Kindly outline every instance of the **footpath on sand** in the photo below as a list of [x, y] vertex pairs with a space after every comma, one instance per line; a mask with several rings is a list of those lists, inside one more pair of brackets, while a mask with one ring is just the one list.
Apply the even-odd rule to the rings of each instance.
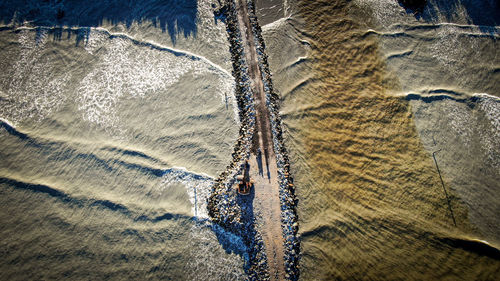
[[[229, 0], [222, 5], [216, 14], [225, 20], [231, 45], [233, 71], [237, 84], [236, 95], [240, 112], [240, 135], [233, 154], [233, 161], [216, 181], [208, 205], [210, 217], [224, 228], [242, 237], [249, 253], [248, 263], [245, 269], [251, 280], [297, 280], [299, 275], [298, 267], [299, 243], [296, 236], [298, 229], [294, 191], [287, 154], [283, 142], [281, 123], [278, 112], [279, 97], [273, 92], [267, 60], [264, 51], [264, 44], [255, 14], [255, 7], [252, 0]], [[238, 194], [235, 189], [237, 176], [245, 174], [246, 169], [254, 186], [249, 195]]]
[[[254, 180], [255, 198], [254, 208], [256, 213], [261, 215], [261, 219], [257, 225], [257, 230], [261, 233], [267, 257], [271, 280], [284, 280], [285, 276], [284, 270], [283, 245], [284, 244], [281, 226], [281, 215], [279, 193], [279, 184], [278, 180], [276, 159], [272, 142], [272, 135], [270, 121], [270, 114], [266, 104], [266, 95], [265, 90], [254, 41], [254, 36], [248, 15], [248, 10], [246, 0], [236, 0], [237, 8], [238, 24], [242, 37], [244, 52], [249, 69], [250, 83], [255, 105], [256, 113], [256, 131], [254, 131], [253, 145], [251, 151], [249, 162], [250, 166], [250, 177]], [[264, 152], [264, 158], [260, 152]]]

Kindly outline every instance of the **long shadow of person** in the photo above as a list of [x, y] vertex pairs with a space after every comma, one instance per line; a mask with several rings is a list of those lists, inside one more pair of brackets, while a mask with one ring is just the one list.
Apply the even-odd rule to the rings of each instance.
[[256, 229], [256, 221], [254, 211], [255, 186], [252, 186], [248, 195], [237, 194], [237, 203], [241, 208], [241, 217], [242, 227], [241, 232], [243, 240], [248, 250], [248, 259], [245, 265], [245, 271], [251, 276], [255, 276], [259, 279], [267, 274], [268, 270], [267, 265], [267, 261], [263, 260], [264, 246], [260, 234]]
[[[218, 200], [222, 200], [222, 207], [216, 212], [225, 214], [220, 219], [220, 225], [229, 232], [216, 232], [219, 242], [228, 253], [235, 253], [241, 256], [245, 260], [244, 271], [248, 274], [249, 280], [260, 280], [269, 278], [269, 271], [262, 238], [261, 234], [257, 231], [256, 226], [257, 222], [254, 210], [255, 186], [252, 184], [248, 193], [242, 194], [236, 192], [237, 188], [235, 186], [225, 194], [221, 196]], [[246, 161], [241, 168], [240, 173], [243, 173], [244, 182], [250, 182], [250, 178], [248, 173], [250, 169], [250, 164]], [[228, 239], [229, 233], [233, 233], [237, 236], [240, 243], [234, 243], [235, 239]], [[238, 217], [231, 217], [236, 214]], [[229, 202], [233, 201], [234, 205]]]
[[263, 171], [262, 156], [262, 152], [259, 147], [256, 157], [257, 163], [258, 165], [259, 175], [263, 176]]

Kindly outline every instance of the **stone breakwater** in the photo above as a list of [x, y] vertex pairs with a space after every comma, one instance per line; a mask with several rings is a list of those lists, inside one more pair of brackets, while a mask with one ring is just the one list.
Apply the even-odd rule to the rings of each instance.
[[[232, 187], [236, 179], [236, 175], [241, 174], [245, 160], [250, 157], [253, 137], [256, 132], [256, 111], [254, 98], [250, 81], [248, 63], [245, 58], [242, 35], [237, 23], [236, 2], [229, 0], [216, 9], [216, 18], [223, 19], [226, 25], [230, 46], [233, 69], [233, 75], [236, 81], [236, 97], [239, 109], [239, 116], [241, 125], [238, 139], [235, 145], [231, 163], [227, 167], [225, 171], [219, 176], [213, 185], [211, 195], [208, 200], [208, 211], [212, 220], [224, 228], [242, 237], [244, 242], [249, 250], [248, 260], [245, 269], [251, 280], [270, 280], [268, 264], [261, 235], [256, 229], [255, 220], [253, 215], [251, 199], [242, 198]], [[285, 278], [289, 280], [297, 280], [299, 276], [299, 266], [300, 242], [297, 235], [298, 231], [298, 219], [296, 209], [297, 201], [295, 195], [295, 189], [291, 175], [288, 156], [283, 139], [282, 125], [279, 113], [280, 98], [273, 88], [262, 32], [255, 15], [255, 5], [253, 1], [246, 1], [250, 20], [255, 40], [254, 44], [258, 55], [258, 62], [262, 75], [262, 79], [266, 96], [266, 105], [269, 110], [274, 151], [276, 158], [280, 190], [281, 224], [284, 241]]]
[[242, 40], [242, 35], [236, 24], [237, 17], [234, 3], [227, 3], [219, 9], [219, 15], [225, 22], [230, 43], [230, 49], [233, 68], [233, 75], [236, 81], [235, 93], [239, 110], [240, 127], [239, 136], [232, 154], [232, 160], [225, 170], [215, 181], [207, 205], [209, 215], [213, 221], [227, 230], [239, 235], [245, 243], [248, 250], [248, 260], [245, 266], [245, 270], [251, 280], [266, 280], [270, 279], [263, 242], [261, 236], [255, 229], [255, 218], [247, 216], [250, 206], [241, 206], [238, 202], [239, 196], [232, 187], [236, 179], [236, 175], [241, 174], [245, 160], [249, 158], [256, 121], [256, 113], [247, 65], [243, 51]]

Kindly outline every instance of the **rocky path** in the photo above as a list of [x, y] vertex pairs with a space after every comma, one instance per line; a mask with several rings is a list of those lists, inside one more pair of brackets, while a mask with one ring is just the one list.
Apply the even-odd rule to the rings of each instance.
[[251, 179], [255, 180], [255, 195], [254, 204], [255, 212], [258, 216], [257, 223], [258, 230], [262, 235], [267, 257], [271, 280], [285, 280], [284, 259], [284, 240], [282, 235], [279, 184], [276, 156], [274, 152], [269, 109], [266, 105], [266, 94], [264, 89], [264, 85], [255, 46], [255, 37], [252, 30], [246, 0], [236, 0], [238, 20], [238, 26], [242, 36], [242, 45], [244, 49], [245, 59], [248, 65], [251, 89], [254, 96], [256, 115], [256, 129], [254, 133], [254, 138], [249, 161]]

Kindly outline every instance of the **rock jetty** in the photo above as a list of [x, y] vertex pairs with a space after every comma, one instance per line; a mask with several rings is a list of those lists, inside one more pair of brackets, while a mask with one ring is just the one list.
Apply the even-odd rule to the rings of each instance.
[[[242, 43], [244, 39], [238, 24], [237, 0], [228, 0], [215, 7], [215, 18], [225, 22], [230, 45], [230, 49], [233, 68], [233, 75], [236, 81], [236, 97], [239, 110], [240, 127], [238, 140], [235, 144], [231, 162], [226, 169], [216, 180], [208, 200], [208, 213], [213, 221], [225, 229], [241, 237], [249, 251], [248, 258], [245, 268], [250, 280], [270, 280], [268, 260], [265, 251], [261, 233], [256, 230], [256, 222], [253, 211], [253, 196], [245, 197], [238, 195], [233, 186], [236, 180], [236, 175], [241, 174], [245, 161], [251, 156], [254, 136], [257, 132], [255, 96], [252, 90], [249, 67]], [[281, 224], [284, 247], [284, 258], [285, 280], [299, 280], [299, 270], [300, 242], [297, 235], [299, 226], [296, 208], [298, 202], [295, 195], [295, 188], [291, 174], [288, 156], [284, 142], [281, 121], [279, 114], [280, 97], [273, 88], [262, 32], [255, 15], [255, 3], [251, 0], [247, 0], [246, 3], [253, 34], [254, 42], [266, 98], [265, 102], [269, 116], [274, 153], [276, 159], [279, 188], [279, 195], [281, 214]]]

